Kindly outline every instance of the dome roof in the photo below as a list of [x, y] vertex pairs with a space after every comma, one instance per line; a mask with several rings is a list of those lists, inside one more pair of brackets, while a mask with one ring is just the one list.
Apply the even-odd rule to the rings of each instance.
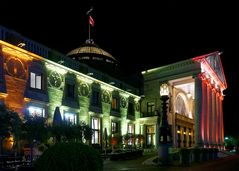
[[71, 58], [87, 65], [90, 67], [103, 72], [108, 73], [111, 75], [115, 75], [115, 73], [118, 73], [118, 61], [109, 53], [102, 49], [94, 43], [92, 39], [91, 40], [87, 40], [86, 43], [77, 48], [70, 51], [70, 52], [65, 55]]
[[86, 43], [77, 48], [72, 50], [66, 54], [67, 56], [72, 57], [82, 57], [87, 55], [92, 56], [100, 56], [110, 60], [117, 63], [117, 60], [109, 53], [102, 49], [97, 45], [92, 42], [86, 41]]

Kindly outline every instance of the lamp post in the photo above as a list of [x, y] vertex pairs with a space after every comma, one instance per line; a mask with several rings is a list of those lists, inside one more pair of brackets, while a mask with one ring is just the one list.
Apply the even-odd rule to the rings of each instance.
[[162, 104], [162, 113], [161, 122], [159, 128], [159, 149], [158, 153], [159, 157], [159, 161], [158, 161], [160, 165], [168, 165], [169, 163], [169, 153], [168, 149], [171, 144], [171, 133], [168, 122], [167, 117], [168, 102], [167, 102], [169, 99], [169, 89], [167, 84], [165, 83], [160, 86], [160, 93]]

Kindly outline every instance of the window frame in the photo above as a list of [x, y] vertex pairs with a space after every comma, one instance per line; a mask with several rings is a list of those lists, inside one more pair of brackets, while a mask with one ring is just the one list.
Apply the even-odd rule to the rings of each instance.
[[43, 75], [44, 74], [40, 73], [33, 72], [31, 70], [30, 75], [30, 88], [39, 90], [43, 90]]
[[[77, 123], [77, 117], [76, 113], [68, 112], [64, 112], [64, 117], [63, 115], [64, 121], [67, 125], [76, 125]], [[66, 115], [72, 116], [72, 114], [74, 118], [73, 119], [73, 123], [70, 118], [70, 120], [66, 120]]]
[[[46, 116], [46, 112], [45, 108], [32, 105], [30, 105], [27, 110], [28, 110], [28, 112], [29, 116], [36, 117], [34, 116], [41, 117], [45, 118]], [[34, 110], [34, 108], [38, 110], [40, 109], [42, 111], [40, 115], [38, 114], [33, 115], [31, 112], [31, 110]]]
[[147, 102], [147, 114], [150, 115], [154, 115], [155, 113], [155, 103], [153, 102]]
[[[94, 144], [100, 144], [100, 125], [101, 127], [100, 122], [100, 118], [92, 117], [91, 120], [91, 128], [93, 133], [91, 143]], [[96, 128], [94, 123], [96, 122], [94, 122], [96, 119], [97, 123], [97, 128]], [[97, 134], [97, 138], [96, 136]]]

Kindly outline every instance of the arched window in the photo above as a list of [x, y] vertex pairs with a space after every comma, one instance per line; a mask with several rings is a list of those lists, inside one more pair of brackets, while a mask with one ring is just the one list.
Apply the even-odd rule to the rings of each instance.
[[176, 99], [176, 104], [175, 102], [176, 106], [175, 105], [176, 109], [176, 112], [180, 114], [184, 115], [188, 117], [188, 115], [184, 99], [183, 98], [181, 95], [178, 95]]

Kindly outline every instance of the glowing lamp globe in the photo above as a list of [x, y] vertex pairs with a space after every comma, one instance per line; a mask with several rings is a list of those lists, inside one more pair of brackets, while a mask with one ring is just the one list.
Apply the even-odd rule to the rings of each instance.
[[165, 83], [163, 83], [160, 87], [160, 96], [168, 96], [169, 94], [169, 89], [167, 84]]

